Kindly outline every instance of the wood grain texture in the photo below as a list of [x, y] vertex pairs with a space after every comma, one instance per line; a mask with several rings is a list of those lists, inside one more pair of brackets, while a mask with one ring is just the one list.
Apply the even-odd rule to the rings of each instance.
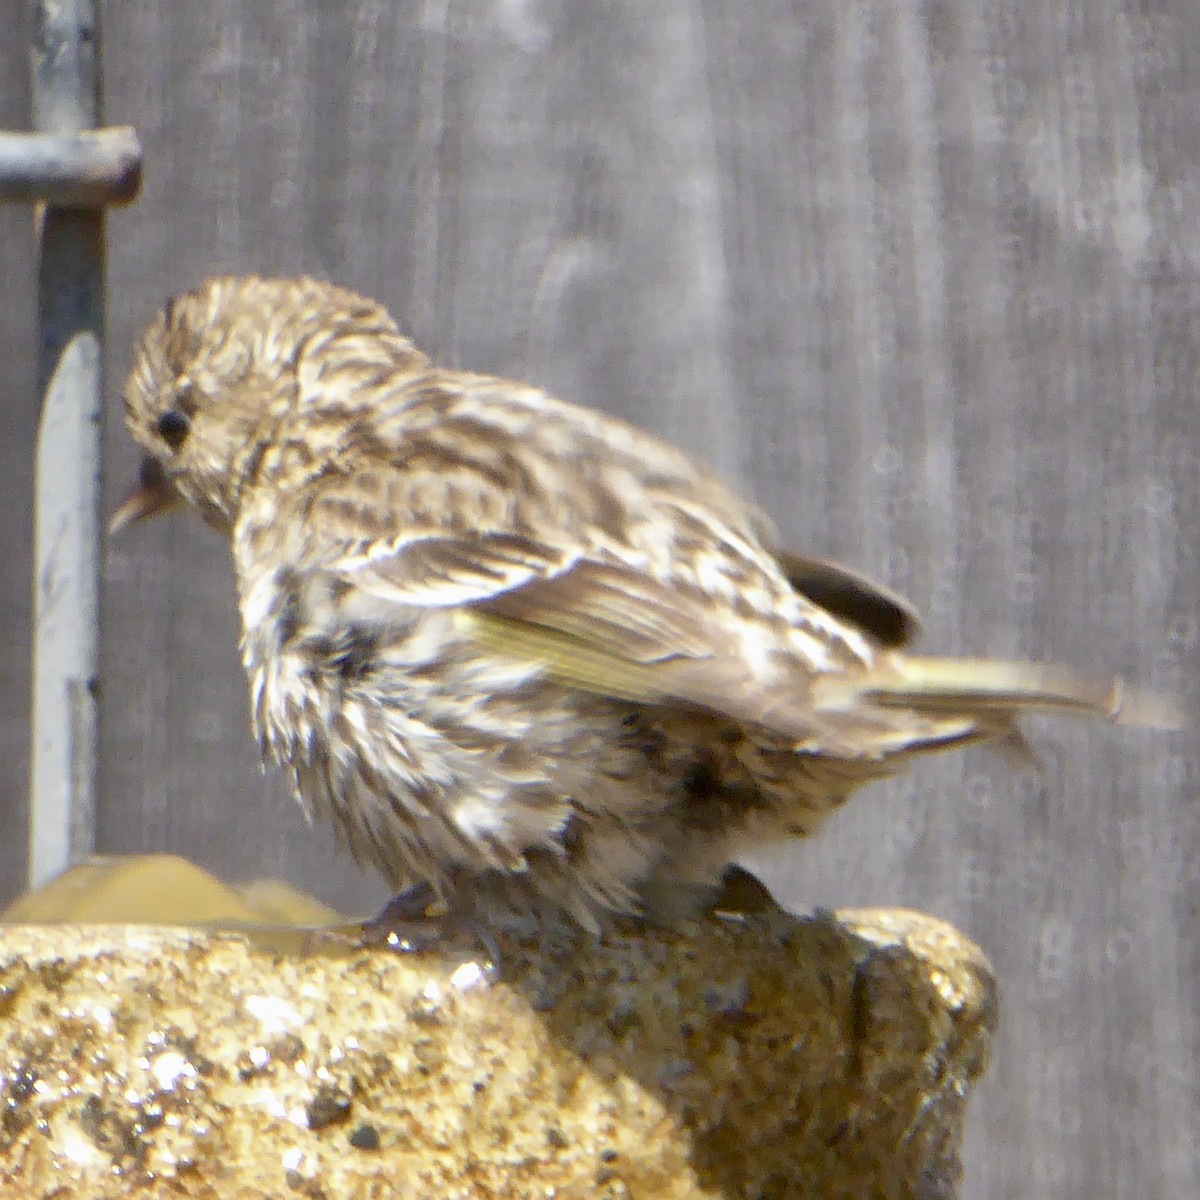
[[[927, 615], [927, 648], [1056, 658], [1176, 690], [1198, 711], [1197, 521], [1200, 516], [1200, 245], [1194, 232], [1200, 204], [1200, 9], [1184, 0], [803, 3], [670, 0], [583, 5], [564, 0], [378, 0], [184, 5], [127, 0], [104, 11], [107, 116], [137, 125], [147, 153], [144, 198], [112, 219], [110, 498], [133, 467], [114, 396], [136, 332], [166, 295], [217, 270], [314, 271], [384, 299], [423, 346], [452, 364], [519, 375], [667, 434], [751, 488], [797, 548], [842, 556], [911, 595]], [[1032, 730], [1040, 769], [1016, 771], [981, 752], [945, 760], [859, 798], [821, 839], [769, 863], [770, 877], [796, 905], [907, 903], [955, 921], [993, 955], [1004, 1000], [998, 1058], [973, 1107], [966, 1194], [974, 1198], [1184, 1196], [1200, 1192], [1194, 1113], [1200, 1108], [1199, 785], [1194, 731], [1173, 737], [1047, 722]], [[227, 551], [198, 524], [174, 519], [112, 545], [105, 592], [102, 847], [179, 850], [232, 877], [280, 872], [340, 903], [365, 905], [379, 893], [260, 776], [247, 731]], [[26, 459], [6, 436], [3, 603], [22, 641], [28, 599], [8, 568], [27, 560]], [[24, 667], [8, 663], [0, 680], [3, 784], [20, 796]], [[28, 341], [21, 250], [1, 238], [3, 347]], [[29, 358], [2, 358], [7, 394], [21, 397]], [[0, 420], [31, 437], [32, 416], [6, 402]], [[18, 886], [6, 845], [0, 865], [9, 892]]]

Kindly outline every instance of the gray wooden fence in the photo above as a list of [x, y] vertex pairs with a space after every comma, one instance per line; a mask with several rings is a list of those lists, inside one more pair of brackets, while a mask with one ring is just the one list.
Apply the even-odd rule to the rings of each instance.
[[[123, 2], [104, 6], [106, 117], [138, 126], [147, 156], [143, 199], [110, 219], [108, 504], [136, 462], [122, 432], [116, 393], [136, 332], [167, 295], [217, 270], [307, 271], [349, 283], [388, 302], [419, 342], [451, 364], [518, 375], [654, 428], [716, 464], [758, 495], [796, 547], [843, 556], [909, 593], [927, 614], [928, 647], [1058, 658], [1181, 692], [1196, 710], [1200, 580], [1200, 8], [1190, 1], [669, 0], [279, 0], [271, 4]], [[794, 904], [906, 904], [953, 919], [991, 953], [1004, 988], [1000, 1054], [973, 1110], [966, 1195], [982, 1200], [1200, 1195], [1195, 1113], [1200, 1109], [1200, 824], [1195, 737], [1044, 723], [1032, 730], [1041, 769], [1018, 771], [980, 751], [933, 764], [858, 799], [821, 839], [764, 864], [771, 882]], [[341, 905], [367, 907], [380, 893], [260, 775], [249, 738], [227, 550], [198, 523], [175, 518], [111, 544], [103, 590], [100, 847], [109, 851], [175, 849], [231, 877], [282, 873]], [[9, 799], [0, 873], [6, 894], [19, 889], [25, 864], [34, 277], [27, 209], [0, 209], [0, 794]], [[27, 125], [22, 15], [0, 40], [0, 128]]]

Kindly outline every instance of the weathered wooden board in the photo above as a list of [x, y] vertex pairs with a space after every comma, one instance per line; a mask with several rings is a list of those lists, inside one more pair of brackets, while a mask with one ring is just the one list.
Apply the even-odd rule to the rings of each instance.
[[[135, 333], [166, 295], [218, 269], [317, 272], [385, 299], [420, 342], [453, 364], [528, 377], [567, 396], [635, 419], [703, 455], [758, 494], [795, 546], [843, 556], [909, 593], [927, 614], [928, 647], [1061, 658], [1197, 697], [1200, 485], [1200, 8], [1184, 0], [814, 3], [724, 0], [439, 0], [176, 4], [127, 0], [104, 11], [108, 119], [137, 124], [147, 151], [144, 199], [112, 218], [110, 498], [133, 468], [115, 397]], [[1181, 1196], [1198, 1194], [1200, 813], [1195, 733], [1173, 736], [1045, 723], [1032, 730], [1041, 768], [1017, 770], [981, 752], [924, 766], [911, 778], [862, 796], [818, 843], [774, 857], [769, 876], [795, 903], [903, 903], [951, 918], [988, 948], [1005, 989], [1000, 1057], [976, 1104], [967, 1195], [980, 1198]], [[233, 877], [283, 872], [339, 903], [365, 905], [378, 894], [260, 773], [248, 738], [227, 552], [202, 526], [176, 519], [112, 545], [105, 590], [102, 848], [174, 848]], [[0, 783], [21, 828], [27, 631], [32, 275], [23, 210], [0, 210], [0, 351], [4, 658], [0, 658]], [[21, 125], [21, 48], [0, 41], [0, 116]], [[22, 855], [11, 836], [0, 849], [0, 878], [15, 891]]]

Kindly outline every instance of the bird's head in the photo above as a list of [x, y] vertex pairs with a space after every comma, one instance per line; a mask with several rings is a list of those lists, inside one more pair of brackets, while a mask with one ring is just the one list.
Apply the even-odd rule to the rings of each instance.
[[139, 483], [111, 520], [110, 532], [189, 502], [212, 526], [227, 532], [236, 519], [241, 491], [260, 469], [264, 457], [297, 415], [317, 416], [324, 407], [332, 411], [353, 397], [353, 387], [339, 386], [338, 367], [356, 360], [360, 369], [418, 369], [426, 361], [380, 305], [351, 291], [308, 278], [272, 279], [249, 277], [217, 277], [167, 303], [142, 336], [123, 395], [127, 428], [144, 453]]

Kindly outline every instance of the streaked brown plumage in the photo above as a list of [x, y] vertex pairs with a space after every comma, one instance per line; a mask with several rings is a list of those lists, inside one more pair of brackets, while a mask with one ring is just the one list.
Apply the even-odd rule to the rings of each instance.
[[678, 451], [610, 417], [563, 403], [522, 384], [433, 367], [376, 303], [334, 286], [305, 279], [217, 278], [172, 302], [147, 330], [125, 391], [128, 428], [147, 454], [142, 488], [117, 517], [120, 524], [183, 499], [232, 540], [254, 723], [265, 759], [285, 768], [308, 811], [331, 820], [353, 851], [397, 885], [425, 879], [464, 912], [494, 893], [560, 906], [590, 927], [605, 910], [634, 911], [649, 884], [713, 881], [747, 847], [810, 832], [860, 785], [893, 771], [916, 752], [1011, 734], [1017, 710], [1042, 707], [1153, 721], [1166, 715], [1122, 707], [1120, 683], [1085, 684], [1056, 668], [908, 656], [903, 649], [916, 624], [906, 603], [842, 567], [779, 554], [767, 518]]

